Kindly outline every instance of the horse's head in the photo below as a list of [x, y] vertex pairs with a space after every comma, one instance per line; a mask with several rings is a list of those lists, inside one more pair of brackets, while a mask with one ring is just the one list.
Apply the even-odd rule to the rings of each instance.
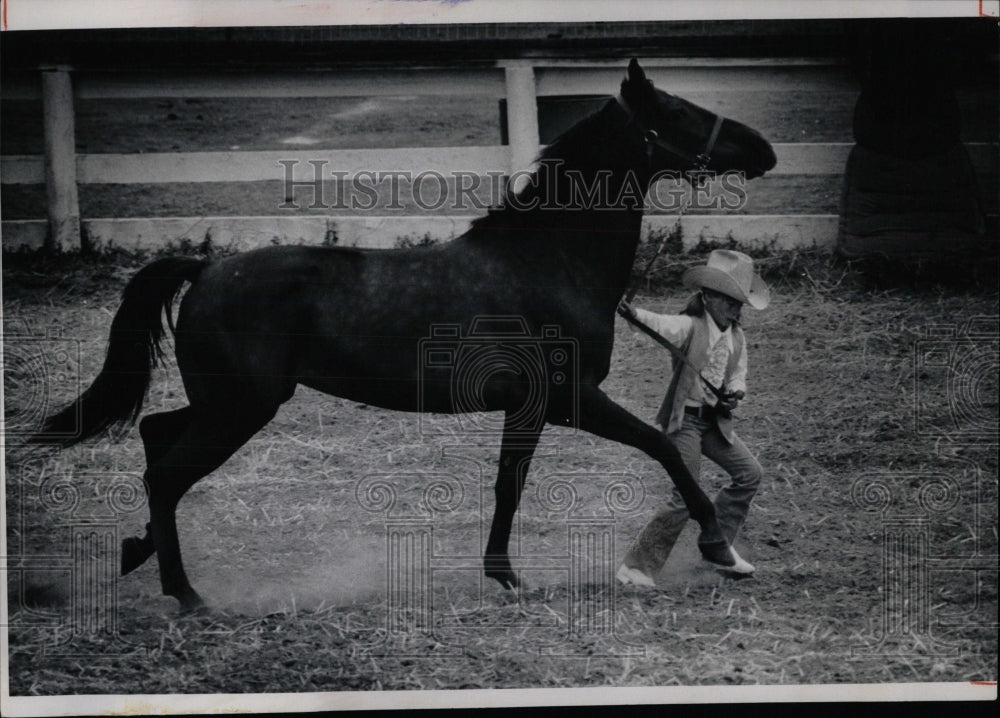
[[706, 170], [720, 173], [730, 171], [743, 172], [747, 178], [759, 177], [776, 165], [776, 157], [770, 143], [758, 132], [736, 121], [725, 118], [685, 100], [655, 88], [634, 58], [629, 65], [626, 78], [622, 82], [619, 101], [643, 134], [654, 170], [675, 170], [679, 171]]

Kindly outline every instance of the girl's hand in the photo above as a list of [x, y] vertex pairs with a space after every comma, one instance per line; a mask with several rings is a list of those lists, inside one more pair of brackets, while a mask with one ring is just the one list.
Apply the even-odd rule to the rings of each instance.
[[738, 391], [726, 393], [723, 398], [719, 400], [719, 405], [728, 412], [732, 412], [737, 408], [739, 401], [743, 399], [746, 394], [742, 391]]
[[623, 298], [619, 303], [617, 309], [618, 313], [624, 317], [635, 318], [637, 314], [634, 308]]

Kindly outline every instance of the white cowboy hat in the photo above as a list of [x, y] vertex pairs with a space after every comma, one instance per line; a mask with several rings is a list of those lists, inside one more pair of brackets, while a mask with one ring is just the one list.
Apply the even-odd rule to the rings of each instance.
[[766, 308], [770, 301], [770, 290], [767, 284], [754, 273], [753, 260], [748, 256], [740, 252], [729, 250], [713, 250], [710, 254], [706, 265], [692, 268], [686, 271], [683, 277], [683, 285], [690, 288], [706, 288], [714, 290], [745, 303], [758, 310]]

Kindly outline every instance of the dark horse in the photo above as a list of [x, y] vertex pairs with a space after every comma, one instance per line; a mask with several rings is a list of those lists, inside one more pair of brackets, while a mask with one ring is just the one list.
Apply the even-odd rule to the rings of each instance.
[[[638, 448], [661, 463], [680, 490], [701, 531], [699, 546], [706, 559], [722, 566], [735, 562], [715, 519], [714, 508], [663, 433], [626, 412], [598, 388], [609, 372], [616, 308], [628, 281], [639, 240], [644, 196], [654, 176], [665, 170], [742, 171], [748, 178], [762, 175], [777, 162], [770, 144], [754, 130], [654, 88], [633, 59], [618, 96], [572, 128], [545, 150], [533, 179], [452, 242], [427, 248], [386, 251], [294, 246], [264, 248], [212, 262], [191, 258], [165, 258], [147, 265], [130, 280], [113, 321], [103, 370], [76, 402], [49, 419], [44, 433], [79, 426], [73, 443], [138, 418], [163, 337], [162, 312], [174, 330], [176, 357], [190, 406], [144, 417], [139, 426], [145, 450], [150, 519], [145, 536], [122, 542], [122, 573], [129, 573], [156, 552], [163, 592], [177, 598], [186, 611], [202, 604], [183, 570], [175, 519], [176, 504], [193, 484], [218, 467], [270, 420], [299, 384], [348, 399], [390, 409], [454, 414], [471, 410], [505, 412], [493, 519], [484, 558], [485, 573], [510, 589], [519, 585], [508, 556], [509, 535], [530, 462], [545, 424], [570, 426]], [[492, 361], [472, 372], [473, 406], [458, 400], [455, 375], [463, 346], [482, 346], [484, 330], [494, 350], [527, 356], [538, 370]], [[191, 283], [172, 326], [170, 306], [185, 282]]]

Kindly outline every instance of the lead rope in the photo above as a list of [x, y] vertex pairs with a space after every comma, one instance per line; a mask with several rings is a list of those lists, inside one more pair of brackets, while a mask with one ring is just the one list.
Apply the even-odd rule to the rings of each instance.
[[709, 382], [688, 359], [682, 350], [643, 322], [634, 314], [634, 310], [630, 305], [636, 294], [639, 286], [645, 279], [654, 264], [661, 254], [666, 245], [667, 239], [680, 229], [682, 216], [690, 205], [690, 200], [686, 200], [681, 206], [674, 225], [671, 231], [663, 236], [652, 258], [647, 264], [638, 278], [627, 291], [624, 297], [617, 307], [617, 313], [637, 328], [669, 351], [676, 358], [695, 372], [697, 376], [703, 383], [720, 401], [724, 399], [725, 393], [722, 389]]

